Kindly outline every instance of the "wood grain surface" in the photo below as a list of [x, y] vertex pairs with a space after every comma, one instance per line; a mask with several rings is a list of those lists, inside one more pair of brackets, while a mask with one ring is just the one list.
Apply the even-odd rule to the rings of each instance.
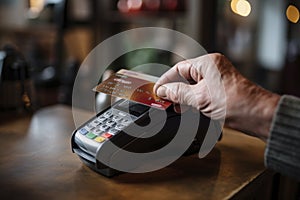
[[[183, 157], [167, 167], [154, 172], [139, 174], [131, 174], [125, 173], [113, 178], [107, 178], [91, 170], [83, 164], [76, 155], [72, 153], [70, 141], [72, 132], [75, 128], [70, 107], [58, 105], [43, 109], [37, 112], [33, 116], [13, 118], [0, 124], [0, 199], [144, 199], [228, 199], [238, 192], [265, 171], [263, 160], [265, 144], [259, 140], [229, 129], [225, 129], [223, 138], [208, 156], [202, 159], [195, 155]], [[84, 120], [91, 116], [90, 112], [78, 111]]]

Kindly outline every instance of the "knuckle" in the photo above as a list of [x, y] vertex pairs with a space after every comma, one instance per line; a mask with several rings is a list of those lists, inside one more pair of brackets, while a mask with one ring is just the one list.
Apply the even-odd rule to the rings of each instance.
[[225, 58], [225, 56], [223, 54], [219, 53], [212, 53], [214, 54], [210, 54], [212, 55], [210, 56], [213, 61], [217, 63], [221, 63]]
[[182, 84], [180, 83], [178, 84], [176, 84], [176, 85], [173, 92], [173, 97], [174, 101], [178, 103], [182, 103], [181, 101], [182, 97], [181, 99], [182, 93], [182, 86], [181, 86]]
[[207, 110], [209, 107], [211, 101], [210, 97], [206, 92], [202, 91], [203, 92], [198, 93], [196, 98], [197, 100], [196, 104], [196, 108], [201, 111]]
[[184, 83], [179, 83], [175, 85], [174, 84], [173, 90], [168, 92], [170, 92], [169, 96], [170, 95], [173, 101], [173, 102], [177, 103], [182, 104], [186, 103], [184, 101], [186, 95], [185, 88], [186, 88]]

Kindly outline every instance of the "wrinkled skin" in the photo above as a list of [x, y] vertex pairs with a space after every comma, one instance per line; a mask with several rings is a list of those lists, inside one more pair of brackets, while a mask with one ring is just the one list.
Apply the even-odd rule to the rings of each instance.
[[178, 63], [163, 75], [161, 77], [154, 86], [154, 91], [158, 96], [171, 101], [177, 104], [188, 106], [193, 108], [214, 119], [218, 119], [225, 118], [225, 125], [231, 128], [240, 130], [244, 132], [258, 137], [265, 141], [269, 135], [269, 131], [275, 109], [281, 96], [264, 89], [253, 83], [240, 74], [226, 57], [218, 53], [214, 53], [183, 61]]

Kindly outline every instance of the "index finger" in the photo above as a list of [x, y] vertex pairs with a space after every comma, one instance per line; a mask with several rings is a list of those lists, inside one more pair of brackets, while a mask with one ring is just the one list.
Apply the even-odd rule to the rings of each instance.
[[192, 63], [188, 60], [184, 61], [182, 61], [178, 63], [173, 67], [163, 74], [155, 84], [153, 89], [156, 94], [158, 87], [167, 83], [176, 82], [184, 82], [189, 83], [192, 79], [192, 81], [196, 81], [195, 80], [191, 74], [192, 68]]

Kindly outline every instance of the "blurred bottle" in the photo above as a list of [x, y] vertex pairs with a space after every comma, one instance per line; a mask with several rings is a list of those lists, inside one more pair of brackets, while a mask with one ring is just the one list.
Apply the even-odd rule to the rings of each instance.
[[0, 52], [0, 111], [15, 111], [19, 112], [30, 111], [34, 111], [36, 107], [36, 97], [34, 85], [32, 79], [30, 79], [28, 63], [27, 63], [22, 55], [15, 47], [10, 45], [6, 45]]

